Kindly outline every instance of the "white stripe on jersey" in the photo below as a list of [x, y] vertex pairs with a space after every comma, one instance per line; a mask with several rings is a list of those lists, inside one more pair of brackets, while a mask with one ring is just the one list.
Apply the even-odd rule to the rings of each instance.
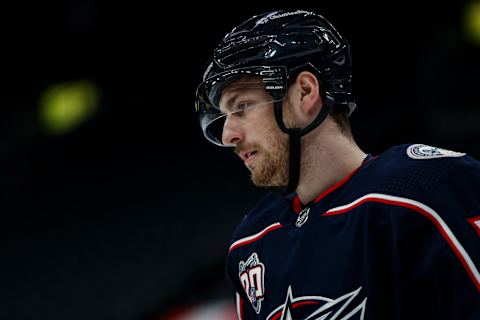
[[447, 241], [461, 262], [472, 279], [478, 290], [480, 291], [480, 274], [477, 268], [466, 251], [455, 236], [452, 231], [441, 217], [431, 208], [424, 204], [414, 200], [406, 198], [383, 194], [373, 193], [372, 194], [368, 194], [348, 204], [336, 207], [329, 210], [324, 214], [325, 216], [332, 215], [341, 214], [350, 210], [366, 202], [377, 202], [400, 206], [409, 208], [425, 216], [435, 224], [443, 236]]
[[278, 222], [277, 222], [268, 226], [261, 231], [253, 235], [245, 237], [236, 241], [230, 246], [229, 251], [233, 250], [237, 247], [251, 243], [259, 239], [265, 235], [267, 233], [278, 228], [280, 228], [283, 226]]

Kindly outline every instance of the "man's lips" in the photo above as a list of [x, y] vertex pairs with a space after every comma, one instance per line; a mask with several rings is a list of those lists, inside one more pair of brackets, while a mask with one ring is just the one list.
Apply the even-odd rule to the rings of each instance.
[[254, 150], [251, 151], [243, 152], [242, 151], [241, 156], [244, 161], [248, 159], [257, 152]]
[[243, 151], [239, 153], [240, 158], [244, 161], [244, 162], [248, 167], [248, 164], [252, 163], [252, 161], [256, 158], [257, 152], [256, 150], [250, 150], [248, 151]]

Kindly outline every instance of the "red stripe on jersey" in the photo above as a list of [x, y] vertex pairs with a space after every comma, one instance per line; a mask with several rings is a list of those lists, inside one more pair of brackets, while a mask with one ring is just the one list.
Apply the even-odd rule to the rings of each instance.
[[467, 219], [469, 223], [473, 226], [479, 236], [480, 236], [480, 216], [476, 216], [478, 217], [474, 217]]
[[403, 207], [408, 208], [428, 218], [436, 227], [452, 249], [473, 281], [479, 292], [480, 290], [480, 274], [470, 257], [448, 226], [438, 214], [431, 208], [417, 201], [411, 199], [405, 198], [382, 194], [368, 194], [348, 204], [331, 209], [324, 213], [323, 216], [331, 216], [345, 213], [367, 202], [374, 202]]
[[270, 225], [261, 231], [251, 236], [246, 237], [238, 240], [233, 243], [229, 248], [229, 252], [237, 248], [254, 242], [265, 236], [268, 233], [275, 230], [284, 227], [278, 222], [277, 222]]
[[294, 309], [305, 305], [315, 305], [320, 303], [317, 301], [301, 301], [303, 302], [298, 302], [293, 304], [292, 306]]

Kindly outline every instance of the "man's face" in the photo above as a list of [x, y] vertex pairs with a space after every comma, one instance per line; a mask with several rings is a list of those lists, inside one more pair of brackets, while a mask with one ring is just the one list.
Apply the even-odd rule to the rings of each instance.
[[234, 82], [224, 89], [220, 101], [221, 112], [227, 113], [241, 109], [245, 110], [228, 115], [224, 125], [222, 139], [224, 144], [232, 144], [236, 146], [234, 151], [244, 162], [251, 173], [251, 179], [256, 186], [263, 187], [279, 187], [288, 185], [289, 149], [288, 136], [281, 131], [276, 122], [273, 109], [273, 98], [265, 90], [261, 78], [245, 77]]

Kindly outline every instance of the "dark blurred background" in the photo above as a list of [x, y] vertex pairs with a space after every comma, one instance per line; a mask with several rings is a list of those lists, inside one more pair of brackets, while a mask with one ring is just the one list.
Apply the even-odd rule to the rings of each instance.
[[247, 171], [231, 152], [217, 148], [203, 140], [194, 112], [194, 94], [212, 50], [225, 33], [250, 15], [278, 8], [314, 10], [326, 16], [351, 43], [353, 58], [354, 88], [359, 109], [351, 117], [355, 136], [364, 151], [377, 154], [396, 143], [423, 143], [465, 152], [480, 159], [480, 84], [480, 0], [447, 2], [385, 1], [379, 4], [362, 1], [248, 1], [221, 4], [184, 2], [164, 4], [140, 1], [121, 3], [86, 0], [65, 0], [31, 3], [21, 2], [1, 4], [0, 12], [0, 319], [164, 319], [168, 313], [170, 319], [190, 308], [224, 302], [228, 305], [232, 296], [224, 276], [224, 261], [230, 235], [245, 213], [264, 193], [250, 185]]

